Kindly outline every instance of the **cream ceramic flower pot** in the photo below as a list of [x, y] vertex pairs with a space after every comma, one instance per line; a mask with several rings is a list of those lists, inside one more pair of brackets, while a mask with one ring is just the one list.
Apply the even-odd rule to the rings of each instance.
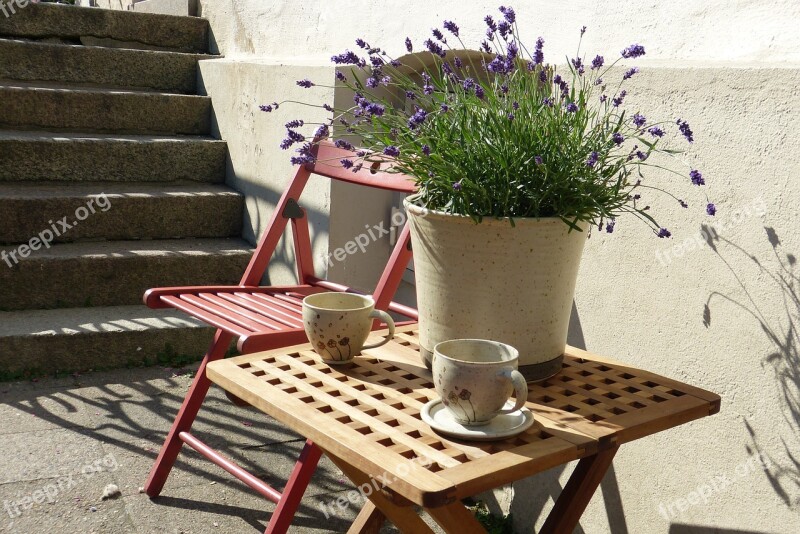
[[561, 369], [578, 270], [587, 232], [569, 231], [569, 227], [558, 218], [531, 219], [517, 218], [513, 227], [508, 219], [485, 218], [479, 225], [468, 217], [427, 210], [405, 201], [411, 228], [419, 319], [421, 351], [429, 367], [434, 345], [443, 341], [462, 338], [483, 338], [507, 343], [519, 351], [519, 370], [530, 381], [546, 379]]

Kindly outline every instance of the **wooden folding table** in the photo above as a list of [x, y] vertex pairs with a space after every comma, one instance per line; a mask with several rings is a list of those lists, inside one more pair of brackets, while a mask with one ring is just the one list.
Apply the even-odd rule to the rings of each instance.
[[485, 531], [460, 500], [574, 460], [580, 460], [540, 532], [571, 533], [622, 444], [720, 411], [719, 395], [574, 348], [568, 348], [562, 371], [543, 383], [530, 385], [527, 406], [535, 416], [535, 425], [522, 434], [502, 440], [484, 443], [455, 440], [440, 436], [421, 420], [420, 408], [437, 397], [429, 374], [420, 357], [415, 325], [400, 328], [395, 340], [380, 348], [369, 350], [348, 366], [328, 367], [307, 344], [212, 362], [206, 367], [209, 379], [314, 442], [369, 499], [349, 532], [377, 532], [387, 517], [402, 531], [417, 534], [431, 531], [415, 512], [414, 505], [422, 506], [445, 532], [463, 534]]

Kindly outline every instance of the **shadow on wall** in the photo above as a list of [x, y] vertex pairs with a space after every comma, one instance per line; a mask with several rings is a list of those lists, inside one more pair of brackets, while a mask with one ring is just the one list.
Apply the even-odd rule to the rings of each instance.
[[671, 524], [669, 532], [671, 534], [767, 534], [769, 533], [759, 531], [745, 530], [722, 529], [714, 527], [707, 527], [684, 524]]
[[[534, 525], [548, 514], [553, 502], [558, 498], [563, 489], [559, 479], [568, 468], [560, 466], [535, 476], [513, 484], [515, 496], [512, 502], [511, 513], [514, 517], [515, 532], [533, 532]], [[610, 530], [615, 534], [628, 534], [629, 530], [627, 524], [617, 477], [613, 462], [601, 483], [600, 487]], [[577, 307], [573, 301], [567, 342], [570, 345], [587, 351], [586, 343]], [[586, 534], [583, 528], [578, 524], [573, 534]]]
[[[707, 242], [712, 250], [728, 268], [741, 287], [745, 298], [739, 299], [717, 292], [711, 293], [703, 311], [703, 323], [708, 328], [712, 323], [712, 308], [727, 302], [747, 313], [757, 322], [773, 346], [773, 351], [763, 359], [762, 365], [772, 368], [783, 400], [782, 415], [798, 442], [791, 444], [781, 437], [785, 457], [779, 462], [761, 450], [757, 434], [746, 418], [744, 423], [752, 441], [752, 446], [747, 446], [747, 452], [751, 454], [760, 453], [771, 461], [764, 471], [777, 495], [790, 507], [800, 505], [800, 441], [800, 366], [800, 292], [800, 274], [796, 256], [784, 250], [776, 230], [765, 226], [766, 237], [773, 250], [773, 257], [761, 260], [734, 243], [720, 236], [710, 227], [703, 225], [702, 229], [708, 237]], [[754, 263], [763, 279], [771, 282], [781, 291], [785, 321], [770, 323], [762, 311], [757, 295], [750, 292], [732, 265], [734, 256], [743, 256]], [[673, 532], [695, 532], [695, 530], [676, 530]]]

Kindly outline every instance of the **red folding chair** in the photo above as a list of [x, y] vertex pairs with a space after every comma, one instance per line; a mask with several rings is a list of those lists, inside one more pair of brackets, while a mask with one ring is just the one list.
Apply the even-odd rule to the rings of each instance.
[[[237, 347], [242, 354], [300, 344], [307, 341], [302, 322], [302, 299], [310, 294], [326, 291], [354, 291], [348, 287], [318, 278], [314, 274], [311, 243], [306, 212], [297, 202], [312, 174], [359, 185], [409, 194], [415, 191], [414, 183], [406, 176], [382, 172], [378, 166], [366, 167], [355, 173], [342, 167], [339, 161], [353, 154], [324, 141], [316, 147], [317, 163], [300, 167], [277, 205], [270, 222], [239, 284], [235, 286], [177, 287], [150, 289], [144, 295], [144, 303], [151, 308], [177, 308], [217, 329], [210, 347], [202, 361], [193, 382], [146, 482], [145, 491], [151, 498], [159, 495], [184, 443], [236, 477], [276, 505], [265, 533], [285, 533], [288, 528], [319, 460], [322, 451], [308, 440], [283, 491], [277, 491], [192, 435], [190, 429], [211, 385], [205, 373], [207, 363], [224, 357], [234, 337], [238, 338]], [[377, 308], [394, 312], [413, 320], [417, 319], [417, 310], [391, 301], [411, 257], [409, 229], [406, 224], [400, 235], [373, 295]], [[275, 287], [258, 287], [287, 224], [291, 221], [298, 285]]]

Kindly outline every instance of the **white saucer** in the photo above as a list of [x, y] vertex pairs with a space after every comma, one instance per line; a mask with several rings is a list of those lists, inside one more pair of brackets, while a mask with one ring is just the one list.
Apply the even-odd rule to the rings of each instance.
[[[534, 422], [533, 414], [528, 409], [524, 407], [509, 414], [502, 414], [495, 417], [485, 425], [477, 426], [463, 426], [455, 420], [449, 410], [442, 404], [441, 399], [435, 399], [425, 404], [421, 411], [422, 420], [436, 431], [444, 435], [460, 439], [475, 441], [491, 441], [514, 436], [523, 432], [532, 426]], [[508, 401], [504, 407], [508, 409], [514, 406], [514, 401]]]

